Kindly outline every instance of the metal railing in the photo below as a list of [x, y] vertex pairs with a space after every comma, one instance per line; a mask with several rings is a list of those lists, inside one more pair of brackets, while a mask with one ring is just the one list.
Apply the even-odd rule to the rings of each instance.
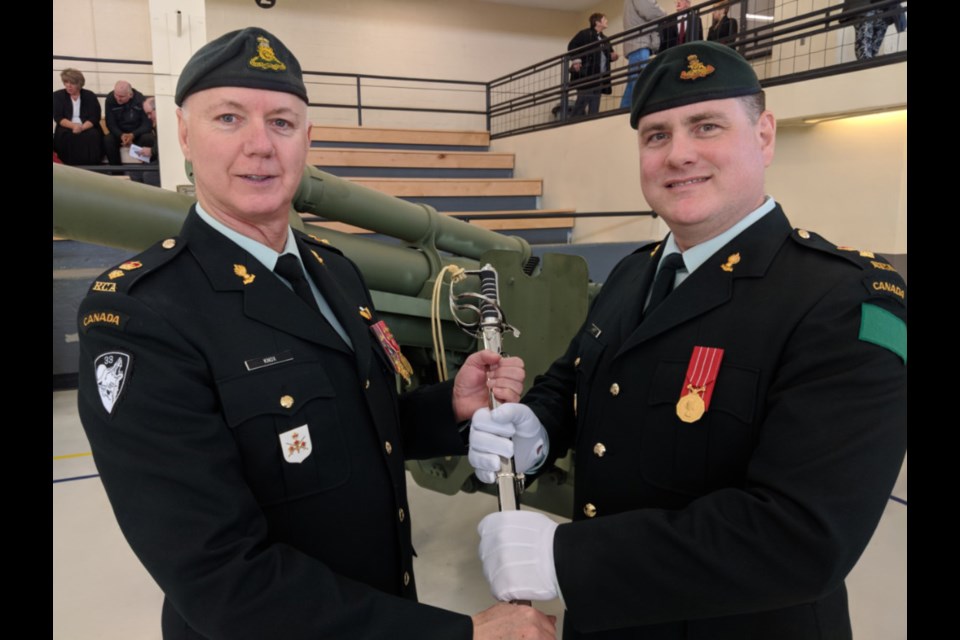
[[[880, 56], [858, 59], [859, 48], [854, 46], [859, 26], [877, 20], [892, 21], [905, 13], [907, 2], [903, 0], [888, 0], [845, 12], [839, 0], [819, 9], [800, 10], [813, 5], [811, 1], [783, 0], [771, 2], [766, 15], [753, 14], [747, 10], [756, 3], [749, 0], [737, 0], [721, 3], [711, 0], [647, 24], [611, 36], [607, 42], [616, 50], [633, 37], [656, 35], [658, 40], [663, 28], [676, 24], [679, 17], [693, 15], [703, 24], [718, 5], [728, 5], [728, 15], [747, 27], [722, 42], [736, 49], [750, 61], [765, 87], [905, 61], [907, 57], [906, 33], [886, 28]], [[589, 45], [536, 63], [490, 82], [489, 130], [493, 139], [563, 125], [572, 122], [624, 113], [629, 109], [621, 106], [624, 89], [631, 75], [639, 72], [624, 62], [602, 75], [572, 83], [569, 72], [572, 60], [596, 51], [596, 45]], [[577, 93], [602, 89], [610, 91], [602, 98], [599, 114], [574, 115], [572, 107]]]
[[[308, 103], [324, 124], [374, 125], [369, 115], [384, 111], [399, 114], [382, 126], [403, 126], [401, 112], [435, 114], [438, 128], [485, 128], [496, 138], [568, 124], [572, 122], [623, 113], [622, 95], [631, 74], [638, 72], [622, 57], [607, 74], [572, 84], [569, 75], [570, 61], [589, 52], [592, 45], [557, 55], [488, 82], [315, 71], [304, 71], [309, 93], [325, 99]], [[845, 12], [841, 0], [833, 0], [828, 6], [812, 9], [815, 0], [732, 0], [725, 3], [743, 28], [727, 43], [749, 59], [765, 87], [903, 61], [907, 60], [906, 33], [887, 28], [880, 55], [867, 59], [858, 59], [854, 44], [859, 26], [875, 20], [892, 20], [906, 14], [907, 0], [887, 0]], [[154, 92], [151, 61], [89, 58], [53, 55], [55, 73], [79, 61], [93, 66], [84, 70], [89, 88], [102, 97], [111, 91], [116, 80], [126, 79], [147, 96]], [[609, 37], [610, 45], [622, 52], [624, 42], [639, 35], [656, 34], [677, 21], [678, 13]], [[602, 97], [599, 113], [573, 117], [571, 107], [578, 91], [609, 87], [610, 93]], [[687, 9], [705, 24], [719, 2], [711, 0]], [[750, 13], [759, 6], [766, 14]]]

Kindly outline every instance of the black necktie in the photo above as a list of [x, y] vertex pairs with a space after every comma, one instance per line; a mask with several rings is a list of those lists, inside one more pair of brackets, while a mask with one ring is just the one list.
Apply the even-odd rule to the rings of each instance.
[[321, 313], [300, 262], [297, 257], [291, 254], [283, 254], [277, 261], [274, 271], [290, 283], [294, 291], [310, 308], [319, 313]]
[[676, 274], [678, 270], [684, 267], [684, 263], [680, 253], [672, 253], [662, 258], [661, 264], [655, 280], [653, 284], [650, 300], [644, 313], [644, 317], [648, 316], [667, 296], [672, 290]]

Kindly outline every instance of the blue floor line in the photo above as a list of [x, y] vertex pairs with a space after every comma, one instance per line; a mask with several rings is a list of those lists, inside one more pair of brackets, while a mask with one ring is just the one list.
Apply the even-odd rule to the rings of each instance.
[[890, 499], [894, 501], [902, 504], [907, 507], [907, 501], [892, 495], [891, 494]]
[[87, 479], [92, 478], [98, 478], [100, 474], [91, 474], [89, 475], [71, 477], [58, 479], [54, 479], [53, 483], [67, 482], [71, 481]]

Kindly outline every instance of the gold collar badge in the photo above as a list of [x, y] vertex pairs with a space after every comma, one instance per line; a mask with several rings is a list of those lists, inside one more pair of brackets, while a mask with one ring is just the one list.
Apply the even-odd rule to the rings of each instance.
[[729, 255], [725, 264], [721, 265], [722, 270], [728, 272], [732, 272], [735, 265], [737, 265], [741, 260], [739, 252]]
[[367, 320], [372, 320], [372, 314], [370, 310], [366, 307], [359, 307], [359, 312], [362, 317]]
[[287, 68], [285, 64], [278, 60], [273, 50], [270, 46], [269, 40], [262, 36], [258, 36], [257, 55], [250, 59], [249, 64], [252, 67], [262, 69], [277, 71], [283, 71]]
[[688, 64], [688, 68], [680, 73], [681, 80], [693, 80], [705, 77], [711, 74], [715, 71], [715, 66], [708, 64], [705, 65], [699, 60], [696, 54], [687, 56]]
[[117, 269], [112, 271], [108, 274], [108, 277], [112, 280], [123, 276], [126, 275], [124, 271]]
[[141, 262], [137, 261], [130, 261], [122, 263], [118, 268], [126, 271], [138, 269], [143, 266]]
[[324, 260], [318, 255], [316, 251], [312, 250], [311, 251], [312, 255], [316, 258], [321, 265], [324, 265]]
[[241, 278], [244, 285], [250, 284], [255, 280], [255, 275], [248, 273], [247, 268], [243, 265], [239, 264], [235, 264], [233, 268], [234, 274]]

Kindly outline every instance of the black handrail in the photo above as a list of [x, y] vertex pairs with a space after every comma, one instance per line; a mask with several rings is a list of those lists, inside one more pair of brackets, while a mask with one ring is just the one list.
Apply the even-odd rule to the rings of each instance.
[[[356, 88], [356, 102], [309, 102], [311, 107], [356, 110], [358, 125], [362, 126], [364, 110], [420, 112], [485, 116], [486, 128], [494, 138], [568, 124], [569, 93], [599, 85], [623, 86], [636, 71], [628, 65], [618, 67], [601, 76], [573, 85], [569, 81], [570, 60], [597, 46], [592, 44], [578, 49], [558, 54], [487, 82], [451, 79], [304, 70], [305, 79], [325, 77], [351, 79]], [[749, 59], [768, 56], [776, 46], [853, 26], [864, 20], [871, 11], [871, 19], [895, 17], [907, 5], [906, 0], [887, 0], [846, 11], [838, 0], [836, 4], [738, 32], [728, 44]], [[364, 81], [373, 80], [422, 84], [426, 87], [397, 87], [405, 90], [418, 89], [430, 91], [430, 85], [439, 87], [462, 86], [484, 95], [483, 107], [474, 109], [415, 106], [397, 106], [369, 104], [364, 99]], [[768, 77], [761, 80], [761, 85], [766, 87], [906, 61], [907, 53], [903, 51], [864, 60], [841, 62], [811, 69]], [[617, 46], [635, 37], [659, 32], [662, 27], [677, 20], [679, 15], [693, 13], [701, 18], [716, 6], [716, 0], [707, 0], [688, 9], [613, 35], [609, 39], [611, 46]], [[494, 133], [499, 118], [559, 100], [561, 117], [557, 122], [519, 123]], [[545, 73], [556, 73], [560, 79], [555, 84], [532, 92], [518, 87], [515, 95], [498, 96], [511, 93], [508, 86]], [[153, 61], [145, 60], [54, 55], [54, 60], [151, 66]], [[577, 119], [590, 119], [623, 113], [627, 109], [615, 108]], [[740, 2], [742, 22], [745, 17], [746, 3]], [[119, 73], [111, 70], [100, 73]]]

